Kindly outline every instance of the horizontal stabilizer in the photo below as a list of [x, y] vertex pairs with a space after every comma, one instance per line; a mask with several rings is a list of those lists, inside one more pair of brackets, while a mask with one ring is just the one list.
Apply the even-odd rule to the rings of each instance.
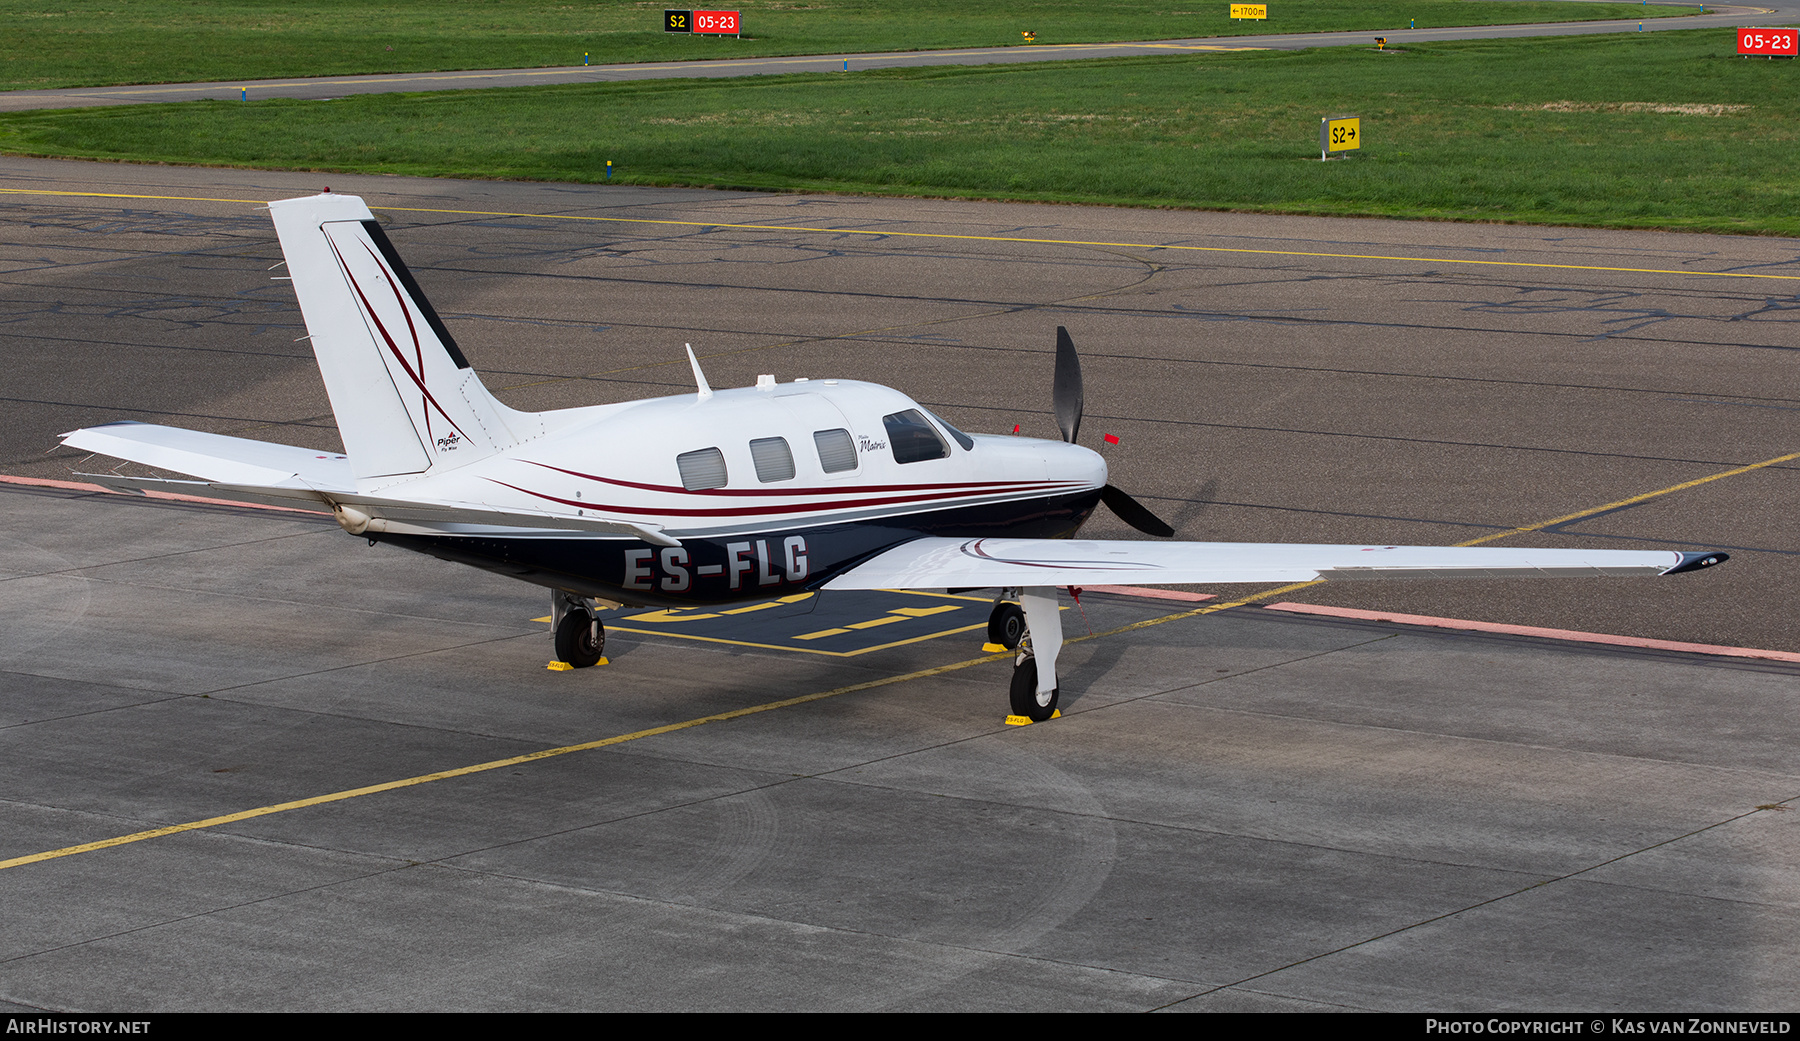
[[125, 492], [154, 492], [251, 505], [272, 506], [334, 515], [340, 524], [353, 534], [387, 533], [441, 535], [474, 535], [501, 533], [513, 538], [538, 534], [550, 536], [576, 531], [635, 538], [660, 546], [680, 546], [679, 541], [665, 534], [659, 525], [617, 519], [495, 509], [484, 504], [398, 500], [345, 492], [325, 492], [302, 487], [247, 486], [216, 482], [131, 477], [109, 474], [76, 474], [80, 479]]
[[1686, 553], [1671, 551], [1538, 549], [1226, 543], [1172, 543], [1129, 541], [922, 538], [884, 552], [826, 583], [824, 589], [914, 588], [1263, 583], [1326, 580], [1417, 578], [1605, 577], [1654, 576], [1698, 569], [1726, 559], [1725, 553]]
[[210, 483], [205, 481], [125, 476], [114, 474], [93, 474], [75, 473], [76, 478], [120, 492], [176, 495], [232, 503], [260, 506], [272, 506], [330, 515], [333, 507], [324, 494], [304, 487], [248, 487]]
[[328, 491], [353, 489], [355, 480], [346, 457], [340, 454], [171, 427], [133, 422], [118, 422], [61, 434], [63, 445], [201, 478], [207, 481], [241, 485], [309, 487]]
[[662, 546], [679, 546], [659, 525], [607, 518], [495, 509], [484, 504], [394, 499], [354, 493], [355, 478], [344, 455], [131, 421], [77, 430], [63, 436], [64, 445], [202, 478], [194, 481], [101, 474], [79, 474], [85, 479], [119, 491], [170, 493], [242, 503], [335, 513], [341, 525], [354, 533], [478, 534], [484, 529], [539, 532], [584, 531], [638, 538]]

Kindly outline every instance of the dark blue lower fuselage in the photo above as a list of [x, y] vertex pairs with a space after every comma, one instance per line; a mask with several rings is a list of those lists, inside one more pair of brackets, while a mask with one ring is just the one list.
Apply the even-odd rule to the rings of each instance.
[[837, 575], [894, 546], [926, 536], [954, 538], [1068, 538], [1074, 536], [1099, 502], [1100, 489], [1049, 498], [965, 506], [880, 519], [832, 523], [742, 534], [683, 538], [679, 548], [659, 547], [639, 540], [548, 536], [369, 534], [375, 540], [573, 594], [639, 605], [675, 608], [773, 598], [816, 589]]

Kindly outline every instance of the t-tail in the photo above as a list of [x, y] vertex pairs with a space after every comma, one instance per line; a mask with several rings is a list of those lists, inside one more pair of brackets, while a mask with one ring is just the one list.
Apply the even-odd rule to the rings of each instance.
[[407, 478], [462, 466], [543, 433], [540, 417], [508, 408], [490, 395], [361, 198], [326, 194], [270, 203], [279, 240], [350, 463], [360, 489], [370, 490]]

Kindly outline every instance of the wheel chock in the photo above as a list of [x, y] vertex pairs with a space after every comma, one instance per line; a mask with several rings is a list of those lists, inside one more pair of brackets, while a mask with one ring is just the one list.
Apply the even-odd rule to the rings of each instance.
[[[575, 668], [572, 664], [561, 661], [552, 661], [547, 664], [546, 669], [553, 671], [571, 671]], [[603, 666], [611, 664], [606, 656], [601, 656], [594, 665], [599, 666]]]
[[[1032, 725], [1034, 721], [1029, 716], [1009, 714], [1005, 719], [1005, 725], [1012, 726], [1025, 726]], [[1061, 718], [1060, 710], [1053, 710], [1050, 719], [1056, 719]]]
[[993, 643], [984, 643], [982, 649], [984, 653], [995, 654], [999, 654], [1010, 653], [1010, 649], [1001, 644]]

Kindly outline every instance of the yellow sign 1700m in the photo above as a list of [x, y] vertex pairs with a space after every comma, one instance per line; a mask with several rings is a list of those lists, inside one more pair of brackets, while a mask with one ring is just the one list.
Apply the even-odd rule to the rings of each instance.
[[1229, 4], [1230, 18], [1235, 19], [1248, 19], [1267, 20], [1267, 6], [1263, 4]]

